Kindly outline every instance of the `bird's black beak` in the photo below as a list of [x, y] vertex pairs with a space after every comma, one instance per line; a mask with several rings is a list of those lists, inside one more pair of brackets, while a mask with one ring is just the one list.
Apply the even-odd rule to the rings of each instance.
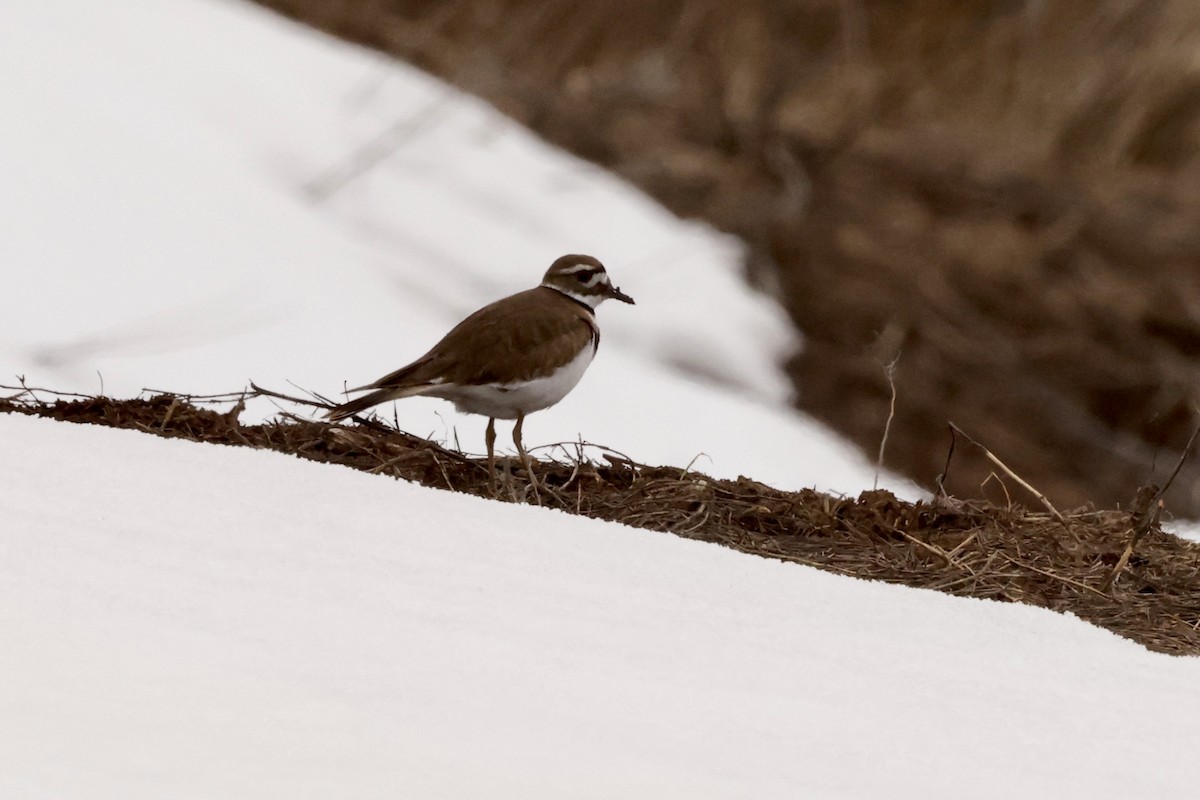
[[635, 304], [634, 299], [621, 291], [618, 287], [610, 286], [608, 297], [630, 304]]

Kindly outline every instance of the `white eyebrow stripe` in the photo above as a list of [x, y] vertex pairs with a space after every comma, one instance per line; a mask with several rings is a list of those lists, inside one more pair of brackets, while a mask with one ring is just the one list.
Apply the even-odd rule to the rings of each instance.
[[579, 262], [568, 267], [561, 269], [559, 274], [572, 274], [585, 270], [602, 269], [593, 264], [591, 264], [584, 262]]

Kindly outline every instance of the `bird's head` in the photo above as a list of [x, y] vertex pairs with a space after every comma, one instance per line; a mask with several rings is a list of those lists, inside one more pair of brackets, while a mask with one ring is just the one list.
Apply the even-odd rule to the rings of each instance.
[[553, 289], [593, 308], [609, 298], [632, 304], [634, 300], [612, 284], [604, 267], [596, 258], [585, 255], [566, 255], [557, 259], [546, 272], [541, 285]]

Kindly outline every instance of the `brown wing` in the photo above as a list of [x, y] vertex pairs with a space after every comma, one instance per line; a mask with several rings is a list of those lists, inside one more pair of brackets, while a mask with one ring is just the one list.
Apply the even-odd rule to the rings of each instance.
[[[370, 388], [409, 386], [434, 382], [463, 385], [513, 382], [548, 375], [574, 358], [584, 346], [598, 346], [599, 332], [591, 309], [546, 287], [537, 287], [511, 296], [484, 307], [463, 320], [423, 357], [373, 383]], [[531, 364], [538, 365], [531, 373], [528, 368]]]

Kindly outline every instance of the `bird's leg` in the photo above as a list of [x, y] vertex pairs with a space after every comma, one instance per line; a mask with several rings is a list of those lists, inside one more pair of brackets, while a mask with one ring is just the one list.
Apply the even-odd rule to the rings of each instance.
[[487, 450], [489, 483], [492, 494], [495, 495], [496, 491], [496, 483], [494, 463], [494, 448], [496, 436], [495, 429], [495, 418], [489, 416], [489, 420], [485, 434], [485, 439]]
[[537, 480], [533, 469], [532, 460], [524, 448], [522, 440], [522, 431], [525, 414], [519, 411], [513, 431], [513, 440], [521, 460], [522, 464], [526, 470], [529, 482], [533, 490], [535, 496], [540, 506], [540, 496], [538, 490]]
[[526, 468], [527, 472], [530, 472], [528, 455], [524, 449], [522, 441], [522, 429], [525, 414], [522, 412], [518, 412], [515, 425], [513, 429], [513, 440], [521, 460], [522, 465]]

